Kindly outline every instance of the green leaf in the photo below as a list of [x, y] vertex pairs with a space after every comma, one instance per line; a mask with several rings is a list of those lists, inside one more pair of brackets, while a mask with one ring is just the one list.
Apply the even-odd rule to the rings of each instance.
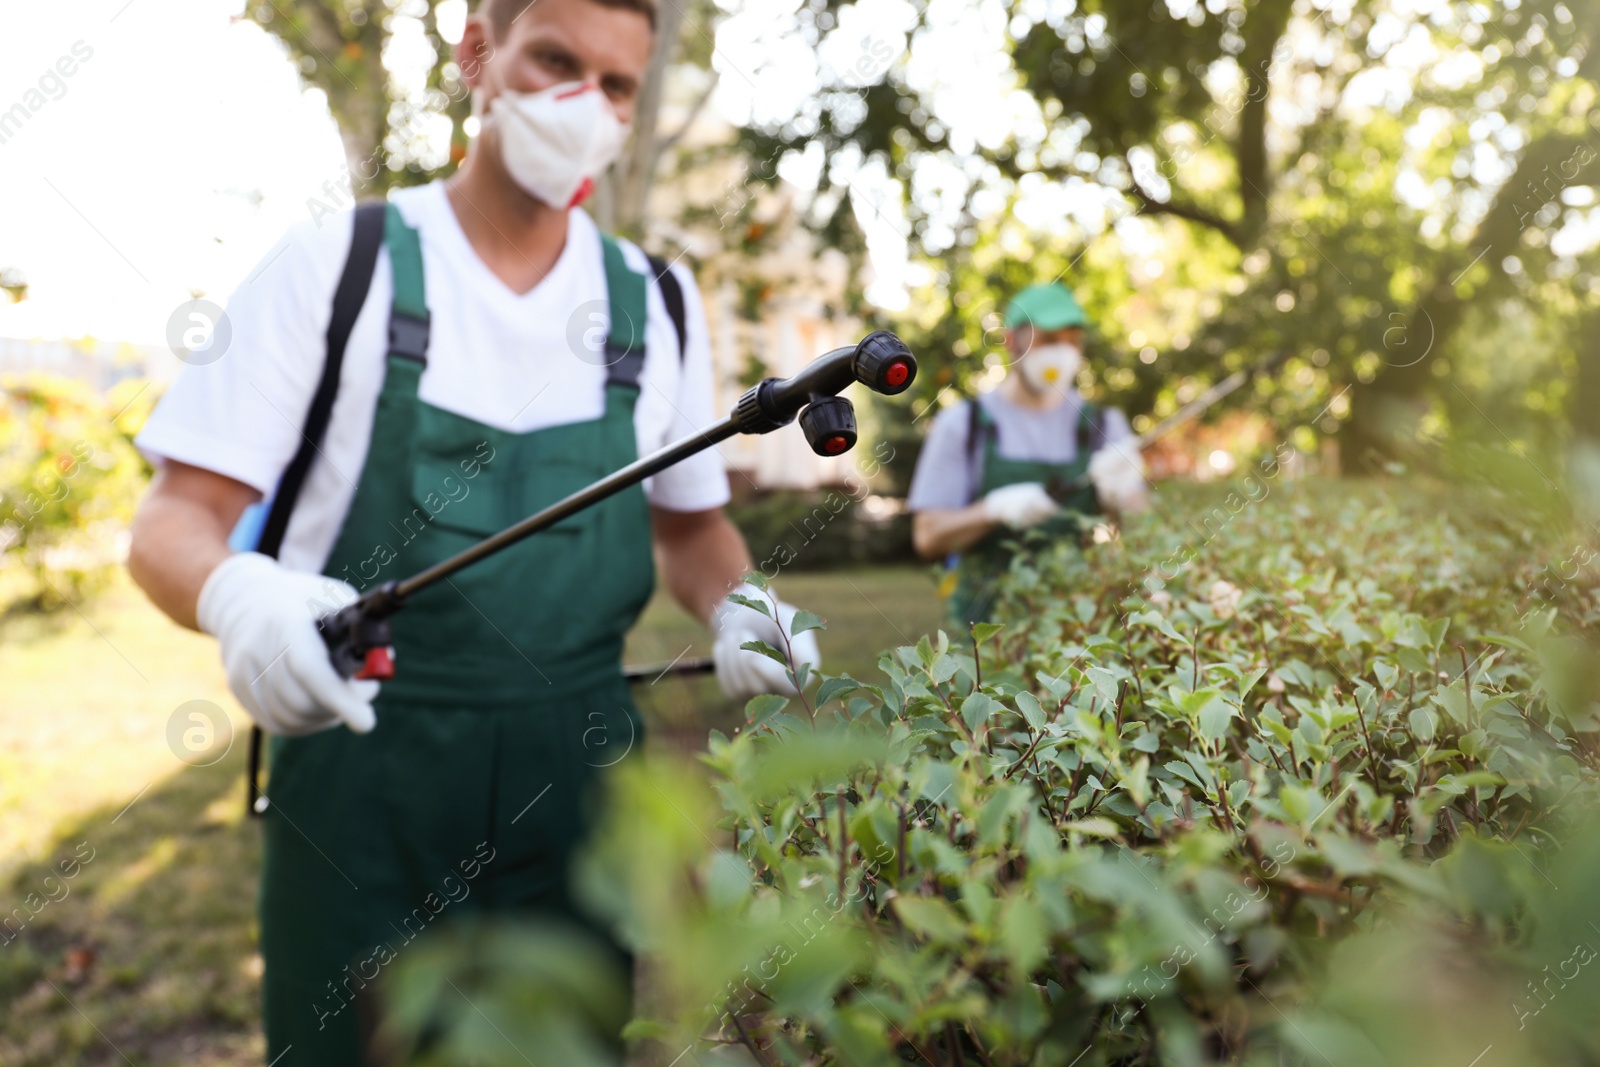
[[941, 761], [930, 760], [922, 764], [919, 772], [921, 777], [921, 791], [919, 795], [930, 802], [948, 804], [952, 802], [954, 788], [958, 777], [955, 768], [949, 764]]
[[1218, 740], [1227, 735], [1231, 721], [1236, 709], [1221, 698], [1209, 702], [1199, 713], [1198, 718], [1199, 730], [1202, 736], [1209, 740]]
[[1119, 680], [1116, 674], [1107, 669], [1099, 667], [1090, 667], [1086, 673], [1102, 703], [1102, 708], [1114, 705], [1119, 691]]
[[1527, 653], [1531, 653], [1535, 650], [1527, 643], [1517, 638], [1504, 635], [1485, 635], [1482, 639], [1487, 643]]
[[862, 684], [847, 675], [824, 680], [818, 690], [816, 700], [818, 707], [832, 700], [864, 688]]
[[758, 724], [768, 717], [784, 709], [789, 704], [789, 698], [774, 694], [762, 694], [748, 700], [745, 706], [746, 721], [754, 724]]
[[763, 641], [753, 640], [741, 644], [740, 649], [748, 651], [757, 652], [775, 661], [787, 669], [789, 665], [788, 658], [784, 653]]
[[1218, 689], [1204, 688], [1190, 693], [1178, 693], [1176, 702], [1184, 713], [1195, 718], [1201, 736], [1209, 740], [1216, 740], [1226, 735], [1231, 718], [1235, 710]]
[[748, 597], [741, 594], [731, 594], [726, 598], [732, 602], [760, 612], [769, 618], [773, 618], [768, 602]]
[[980, 645], [985, 642], [1004, 629], [1004, 625], [992, 623], [975, 623], [971, 626], [975, 644]]
[[1041, 670], [1035, 676], [1038, 681], [1045, 689], [1048, 694], [1057, 702], [1063, 701], [1072, 686], [1065, 676], [1065, 672], [1061, 675], [1054, 675]]
[[1318, 791], [1297, 785], [1284, 785], [1280, 791], [1280, 803], [1285, 813], [1293, 823], [1306, 823], [1312, 815], [1325, 807], [1325, 802]]
[[941, 654], [927, 671], [931, 680], [935, 685], [942, 684], [955, 676], [960, 669], [961, 664], [954, 656], [947, 654]]
[[994, 890], [977, 878], [969, 878], [962, 883], [962, 906], [968, 918], [979, 926], [988, 926], [995, 921], [995, 913], [996, 907]]
[[1194, 717], [1202, 710], [1221, 699], [1220, 691], [1214, 688], [1204, 688], [1190, 692], [1183, 691], [1173, 686], [1169, 691], [1173, 700], [1186, 715]]
[[1380, 660], [1373, 663], [1373, 673], [1385, 690], [1392, 690], [1398, 680], [1399, 674], [1398, 668], [1391, 664]]
[[761, 590], [766, 591], [769, 587], [769, 583], [764, 573], [757, 571], [753, 571], [744, 575], [742, 579], [745, 582]]
[[795, 636], [811, 630], [821, 630], [826, 628], [825, 620], [809, 611], [801, 609], [796, 611], [790, 625], [790, 635]]
[[1505, 778], [1495, 772], [1484, 770], [1479, 770], [1456, 774], [1448, 774], [1441, 777], [1437, 784], [1437, 788], [1459, 795], [1470, 789], [1479, 788], [1493, 788], [1505, 784]]
[[1149, 781], [1148, 777], [1150, 762], [1148, 756], [1140, 755], [1131, 770], [1124, 776], [1122, 785], [1137, 807], [1144, 807], [1148, 801]]
[[794, 736], [785, 738], [784, 743], [765, 745], [749, 767], [745, 788], [752, 796], [776, 798], [795, 790], [809, 792], [818, 786], [830, 792], [835, 784], [843, 782], [849, 772], [883, 758], [887, 750], [882, 738], [871, 738], [855, 733], [810, 731], [804, 722], [786, 713], [779, 713], [771, 721], [793, 728]]
[[1412, 731], [1420, 742], [1425, 743], [1431, 742], [1435, 735], [1436, 716], [1426, 708], [1419, 707], [1412, 710], [1409, 716], [1409, 724]]
[[1325, 834], [1318, 837], [1318, 849], [1340, 878], [1357, 877], [1371, 873], [1378, 868], [1379, 864], [1369, 847], [1359, 842], [1334, 834]]
[[1431, 700], [1442, 708], [1456, 722], [1464, 725], [1468, 723], [1469, 713], [1467, 698], [1464, 689], [1452, 686], [1439, 688], [1431, 696]]
[[1313, 690], [1317, 687], [1314, 673], [1309, 666], [1297, 659], [1290, 659], [1276, 668], [1278, 674], [1285, 682], [1301, 686], [1309, 690]]
[[1450, 625], [1450, 619], [1447, 617], [1437, 618], [1426, 624], [1426, 628], [1432, 648], [1437, 651], [1442, 645]]
[[1164, 769], [1190, 784], [1202, 790], [1206, 789], [1201, 779], [1190, 765], [1174, 760], [1164, 764]]
[[1158, 734], [1152, 731], [1147, 731], [1140, 734], [1129, 743], [1129, 747], [1137, 751], [1153, 754], [1157, 752], [1160, 746], [1160, 738]]
[[1172, 640], [1188, 645], [1189, 640], [1179, 633], [1172, 625], [1165, 616], [1152, 611], [1144, 611], [1132, 614], [1128, 618], [1128, 625], [1144, 625], [1153, 627]]
[[1026, 691], [1018, 693], [1016, 701], [1019, 710], [1030, 727], [1035, 730], [1042, 729], [1047, 721], [1047, 717], [1037, 698], [1031, 693]]
[[[769, 994], [782, 1011], [810, 1017], [827, 1008], [840, 984], [854, 970], [864, 962], [867, 945], [849, 929], [849, 923], [842, 914], [813, 935], [808, 935], [803, 949], [791, 953], [768, 984]], [[821, 908], [822, 915], [828, 915], [830, 906], [823, 903], [807, 914], [815, 917]]]
[[892, 866], [895, 851], [896, 835], [895, 817], [880, 798], [856, 809], [849, 820], [850, 836], [857, 844], [870, 870], [886, 862]]
[[1183, 758], [1194, 770], [1207, 790], [1214, 791], [1216, 787], [1215, 778], [1211, 769], [1200, 755], [1190, 750], [1184, 750], [1182, 754]]
[[812, 732], [805, 721], [787, 712], [778, 712], [767, 719], [765, 724], [781, 733], [787, 733], [800, 736], [806, 736]]
[[932, 898], [902, 895], [895, 898], [893, 905], [897, 913], [908, 929], [935, 942], [958, 944], [965, 940], [966, 928], [957, 915], [944, 901]]
[[1000, 944], [1015, 981], [1022, 981], [1045, 957], [1049, 950], [1049, 928], [1041, 904], [1029, 895], [1019, 893], [1004, 902], [1000, 917]]
[[982, 692], [970, 694], [963, 700], [960, 709], [962, 718], [970, 730], [975, 732], [980, 724], [1004, 708], [997, 701]]

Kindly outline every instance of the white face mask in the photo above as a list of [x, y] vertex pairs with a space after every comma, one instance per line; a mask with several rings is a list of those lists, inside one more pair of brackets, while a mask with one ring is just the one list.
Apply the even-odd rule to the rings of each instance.
[[1037, 392], [1065, 389], [1074, 383], [1082, 362], [1081, 351], [1069, 342], [1034, 347], [1019, 360], [1019, 367], [1026, 381]]
[[489, 120], [497, 130], [502, 158], [510, 175], [525, 192], [554, 207], [565, 210], [580, 204], [592, 191], [596, 180], [619, 154], [629, 128], [619, 120], [609, 101], [596, 87], [580, 82], [566, 82], [535, 93], [504, 92], [494, 98], [489, 107]]

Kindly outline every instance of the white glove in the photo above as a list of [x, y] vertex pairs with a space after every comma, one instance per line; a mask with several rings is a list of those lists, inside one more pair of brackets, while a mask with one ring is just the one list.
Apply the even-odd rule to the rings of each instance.
[[[754, 609], [725, 599], [714, 612], [711, 625], [715, 635], [713, 658], [718, 683], [727, 698], [742, 701], [767, 693], [794, 695], [796, 691], [782, 666], [768, 656], [740, 647], [748, 641], [762, 641], [782, 652], [797, 608], [778, 600], [776, 620]], [[787, 638], [796, 666], [809, 662], [814, 672], [820, 665], [820, 653], [814, 630], [808, 630]], [[734, 593], [772, 607], [767, 593], [749, 584], [744, 584]]]
[[369, 732], [376, 724], [372, 704], [380, 683], [345, 679], [334, 669], [315, 622], [323, 612], [345, 606], [358, 595], [347, 583], [321, 575], [287, 570], [270, 557], [248, 551], [228, 557], [212, 572], [201, 589], [196, 610], [199, 628], [217, 638], [231, 691], [266, 733], [294, 736], [309, 734], [337, 725], [341, 720], [357, 733]]
[[1015, 530], [1030, 528], [1059, 512], [1059, 506], [1039, 482], [1007, 485], [991, 491], [983, 499], [984, 514], [992, 522], [1003, 524]]
[[1145, 471], [1142, 454], [1132, 445], [1125, 447], [1108, 446], [1093, 453], [1088, 464], [1088, 474], [1103, 505], [1117, 511], [1125, 511], [1136, 508], [1143, 502], [1146, 490]]

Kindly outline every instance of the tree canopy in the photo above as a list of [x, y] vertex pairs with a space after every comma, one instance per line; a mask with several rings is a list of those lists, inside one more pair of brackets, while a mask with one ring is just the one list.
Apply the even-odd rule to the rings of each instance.
[[[872, 162], [881, 162], [901, 192], [908, 246], [929, 268], [907, 324], [935, 372], [924, 378], [925, 393], [968, 388], [985, 367], [969, 355], [996, 351], [997, 304], [1023, 283], [1059, 275], [1077, 289], [1101, 328], [1098, 388], [1138, 413], [1172, 410], [1184, 380], [1208, 380], [1282, 350], [1292, 354], [1276, 388], [1260, 384], [1253, 399], [1286, 420], [1305, 419], [1344, 438], [1346, 464], [1393, 453], [1398, 439], [1474, 423], [1499, 428], [1519, 445], [1550, 431], [1551, 417], [1594, 386], [1599, 283], [1594, 185], [1600, 172], [1600, 54], [1594, 47], [1597, 5], [1523, 0], [1482, 3], [1289, 0], [1136, 3], [997, 1], [976, 7], [1003, 25], [1016, 112], [977, 129], [952, 117], [951, 84], [904, 60], [860, 92], [823, 74], [815, 107], [744, 133], [755, 155], [820, 147], [824, 158], [855, 162], [818, 170], [818, 195], [842, 196]], [[911, 56], [971, 10], [920, 2], [898, 50]], [[796, 12], [790, 32], [814, 41], [838, 30], [852, 5], [817, 0]], [[1027, 201], [1044, 201], [1062, 226], [1042, 229]]]

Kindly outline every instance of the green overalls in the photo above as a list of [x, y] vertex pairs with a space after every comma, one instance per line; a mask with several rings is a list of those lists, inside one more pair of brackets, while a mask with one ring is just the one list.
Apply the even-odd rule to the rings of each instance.
[[[641, 723], [620, 669], [624, 636], [652, 593], [654, 578], [648, 505], [637, 485], [416, 595], [393, 620], [397, 672], [376, 697], [377, 727], [365, 736], [340, 727], [304, 738], [273, 738], [260, 909], [267, 1059], [295, 1067], [359, 1065], [373, 984], [413, 939], [434, 927], [474, 913], [555, 913], [597, 928], [568, 895], [568, 863], [594, 817], [601, 771], [643, 743]], [[645, 277], [628, 269], [615, 242], [603, 238], [611, 323], [604, 414], [598, 419], [519, 434], [484, 425], [420, 401], [417, 386], [426, 361], [427, 317], [419, 237], [390, 205], [383, 234], [395, 276], [389, 350], [364, 470], [324, 573], [338, 578], [391, 554], [376, 582], [419, 571], [637, 458], [633, 416], [644, 353]], [[565, 353], [528, 353], [522, 359], [571, 358]]]
[[[1048, 487], [1053, 481], [1072, 482], [1086, 475], [1092, 449], [1103, 443], [1103, 431], [1097, 408], [1083, 401], [1080, 405], [1075, 459], [1066, 463], [1013, 459], [998, 452], [998, 432], [992, 415], [978, 399], [967, 401], [973, 406], [969, 437], [969, 450], [982, 450], [982, 474], [975, 500], [1002, 486], [1036, 481]], [[1001, 577], [1006, 573], [1022, 533], [998, 527], [960, 555], [949, 576], [954, 582], [946, 588], [950, 618], [957, 631], [965, 633], [971, 623], [990, 620]], [[1084, 487], [1061, 501], [1062, 512], [1027, 532], [1039, 532], [1054, 540], [1066, 539], [1078, 544], [1084, 534], [1084, 519], [1103, 514], [1093, 487]]]

